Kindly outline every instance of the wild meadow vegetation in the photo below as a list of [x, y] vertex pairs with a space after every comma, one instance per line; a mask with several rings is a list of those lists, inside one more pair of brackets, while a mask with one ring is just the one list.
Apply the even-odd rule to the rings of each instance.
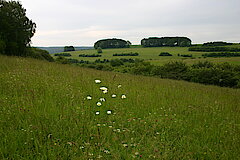
[[113, 72], [100, 71], [73, 66], [53, 63], [31, 59], [15, 57], [0, 56], [0, 138], [0, 159], [7, 159], [134, 159], [239, 159], [240, 119], [239, 112], [240, 90], [228, 88], [204, 85], [193, 83], [149, 77], [132, 75]]
[[[52, 159], [63, 160], [67, 159], [86, 160], [101, 159], [105, 160], [112, 159], [150, 159], [239, 159], [240, 137], [240, 98], [240, 70], [239, 59], [240, 45], [226, 42], [209, 42], [202, 45], [192, 45], [190, 39], [186, 37], [154, 37], [141, 39], [141, 46], [132, 44], [128, 41], [116, 38], [99, 40], [94, 44], [93, 50], [75, 51], [74, 46], [64, 46], [64, 53], [58, 53], [51, 55], [46, 51], [30, 46], [31, 39], [36, 31], [36, 24], [26, 16], [26, 11], [19, 1], [12, 1], [0, 0], [0, 117], [0, 159]], [[210, 84], [219, 86], [210, 86]]]

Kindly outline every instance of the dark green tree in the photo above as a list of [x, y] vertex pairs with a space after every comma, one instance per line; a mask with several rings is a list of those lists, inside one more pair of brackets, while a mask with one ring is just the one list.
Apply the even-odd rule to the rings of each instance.
[[65, 46], [64, 48], [64, 52], [73, 51], [75, 51], [75, 48], [72, 46]]
[[97, 53], [102, 53], [103, 52], [101, 47], [98, 47], [97, 49]]
[[36, 28], [36, 24], [26, 16], [26, 9], [23, 8], [20, 2], [16, 1], [10, 1], [0, 0], [0, 47], [3, 53], [9, 55], [26, 56], [26, 47], [30, 45], [31, 39], [35, 32]]

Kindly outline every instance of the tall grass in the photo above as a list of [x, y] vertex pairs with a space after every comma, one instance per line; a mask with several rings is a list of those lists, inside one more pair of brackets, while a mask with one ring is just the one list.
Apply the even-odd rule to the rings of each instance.
[[[0, 138], [0, 159], [7, 159], [238, 159], [240, 144], [239, 106], [240, 102], [240, 90], [203, 85], [179, 81], [168, 80], [116, 73], [96, 71], [94, 70], [28, 59], [0, 56]], [[98, 89], [102, 86], [108, 87], [108, 93], [104, 94]], [[99, 108], [96, 104], [100, 98], [106, 98]], [[102, 80], [100, 84], [95, 84], [94, 79]], [[106, 110], [111, 110], [113, 114], [107, 115]], [[121, 98], [122, 94], [126, 95], [126, 99]], [[112, 98], [112, 94], [116, 94], [117, 98]], [[87, 100], [87, 96], [92, 96], [91, 100]], [[100, 115], [96, 115], [96, 111], [100, 111]]]

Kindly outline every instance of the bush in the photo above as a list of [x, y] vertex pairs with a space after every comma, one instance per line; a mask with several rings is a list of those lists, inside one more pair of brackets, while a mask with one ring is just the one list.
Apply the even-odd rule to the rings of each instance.
[[205, 84], [209, 84], [216, 85], [224, 87], [233, 87], [237, 86], [238, 82], [239, 79], [236, 77], [236, 73], [230, 71], [226, 71], [221, 69], [212, 67], [213, 68], [199, 68], [191, 69], [188, 73], [188, 81], [200, 83]]
[[0, 39], [0, 54], [4, 54], [5, 52], [6, 45], [4, 41]]
[[101, 57], [103, 55], [95, 54], [89, 55], [87, 54], [80, 54], [79, 57]]
[[102, 53], [102, 48], [100, 47], [97, 48], [97, 53]]
[[115, 67], [120, 66], [124, 64], [120, 59], [113, 59], [110, 61], [110, 65], [113, 67]]
[[68, 57], [73, 56], [69, 53], [57, 53], [53, 55], [56, 56], [61, 56]]
[[72, 46], [65, 46], [64, 48], [64, 52], [73, 51], [75, 51], [75, 48]]
[[208, 46], [205, 46], [201, 47], [191, 47], [187, 50], [191, 51], [206, 52], [240, 52], [240, 48], [223, 47], [214, 47]]
[[126, 53], [116, 54], [118, 53], [114, 54], [112, 55], [114, 56], [138, 56], [139, 54], [138, 53], [134, 53], [130, 52], [131, 53]]
[[50, 62], [53, 62], [54, 60], [52, 56], [48, 53], [48, 51], [37, 48], [35, 48], [29, 47], [28, 49], [27, 47], [26, 53], [26, 57], [29, 57], [42, 60], [46, 60]]
[[187, 72], [188, 68], [188, 66], [183, 62], [177, 61], [175, 62], [170, 62], [162, 66], [160, 74], [161, 77], [164, 78], [176, 79], [180, 80], [181, 79], [185, 79], [185, 73]]
[[218, 53], [208, 53], [201, 55], [204, 57], [239, 57], [240, 55], [240, 53], [225, 52], [222, 52]]
[[185, 55], [178, 54], [178, 56], [185, 57], [192, 57], [192, 54], [188, 55], [189, 54], [183, 54]]
[[161, 56], [171, 56], [173, 55], [167, 52], [162, 52], [158, 55]]
[[220, 41], [218, 42], [208, 42], [203, 44], [203, 46], [222, 46], [231, 45], [234, 43], [229, 43]]

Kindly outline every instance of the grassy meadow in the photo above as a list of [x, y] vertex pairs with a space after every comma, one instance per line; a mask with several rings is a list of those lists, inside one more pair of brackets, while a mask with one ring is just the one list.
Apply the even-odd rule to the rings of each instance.
[[[240, 144], [240, 98], [240, 89], [223, 88], [179, 81], [109, 72], [100, 71], [74, 66], [53, 63], [24, 58], [0, 56], [0, 138], [0, 159], [82, 159], [117, 159], [167, 159], [238, 159]], [[159, 48], [142, 48], [136, 51], [142, 54], [146, 51], [145, 57], [152, 49], [158, 59]], [[116, 50], [105, 50], [102, 55], [116, 53]], [[99, 88], [104, 86], [108, 88], [107, 93], [103, 93]], [[95, 83], [95, 80], [101, 80], [100, 84]], [[90, 53], [96, 51], [80, 51]], [[187, 48], [181, 48], [183, 53]], [[138, 49], [139, 48], [130, 49], [126, 51]], [[113, 93], [116, 97], [112, 97]]]
[[[140, 46], [134, 46], [130, 48], [110, 49], [103, 49], [103, 53], [101, 53], [102, 57], [79, 57], [79, 54], [88, 54], [86, 55], [98, 54], [96, 50], [93, 49], [69, 52], [72, 56], [70, 58], [87, 61], [93, 62], [97, 59], [110, 59], [108, 60], [119, 58], [131, 58], [135, 59], [136, 58], [143, 59], [150, 62], [151, 64], [158, 65], [162, 65], [167, 63], [170, 61], [183, 61], [187, 63], [188, 64], [192, 64], [201, 61], [207, 61], [205, 60], [215, 63], [221, 63], [228, 62], [232, 64], [240, 64], [240, 57], [229, 57], [213, 58], [209, 57], [205, 58], [201, 55], [206, 53], [208, 52], [202, 52], [188, 51], [188, 47], [155, 47], [143, 48]], [[112, 56], [113, 54], [130, 53], [135, 53], [139, 53], [139, 56]], [[174, 56], [160, 56], [158, 55], [162, 52], [168, 52]], [[238, 48], [240, 47], [239, 43], [235, 45], [227, 46], [228, 47]], [[190, 55], [190, 54], [194, 57], [184, 57], [178, 56], [178, 54], [183, 55]]]

